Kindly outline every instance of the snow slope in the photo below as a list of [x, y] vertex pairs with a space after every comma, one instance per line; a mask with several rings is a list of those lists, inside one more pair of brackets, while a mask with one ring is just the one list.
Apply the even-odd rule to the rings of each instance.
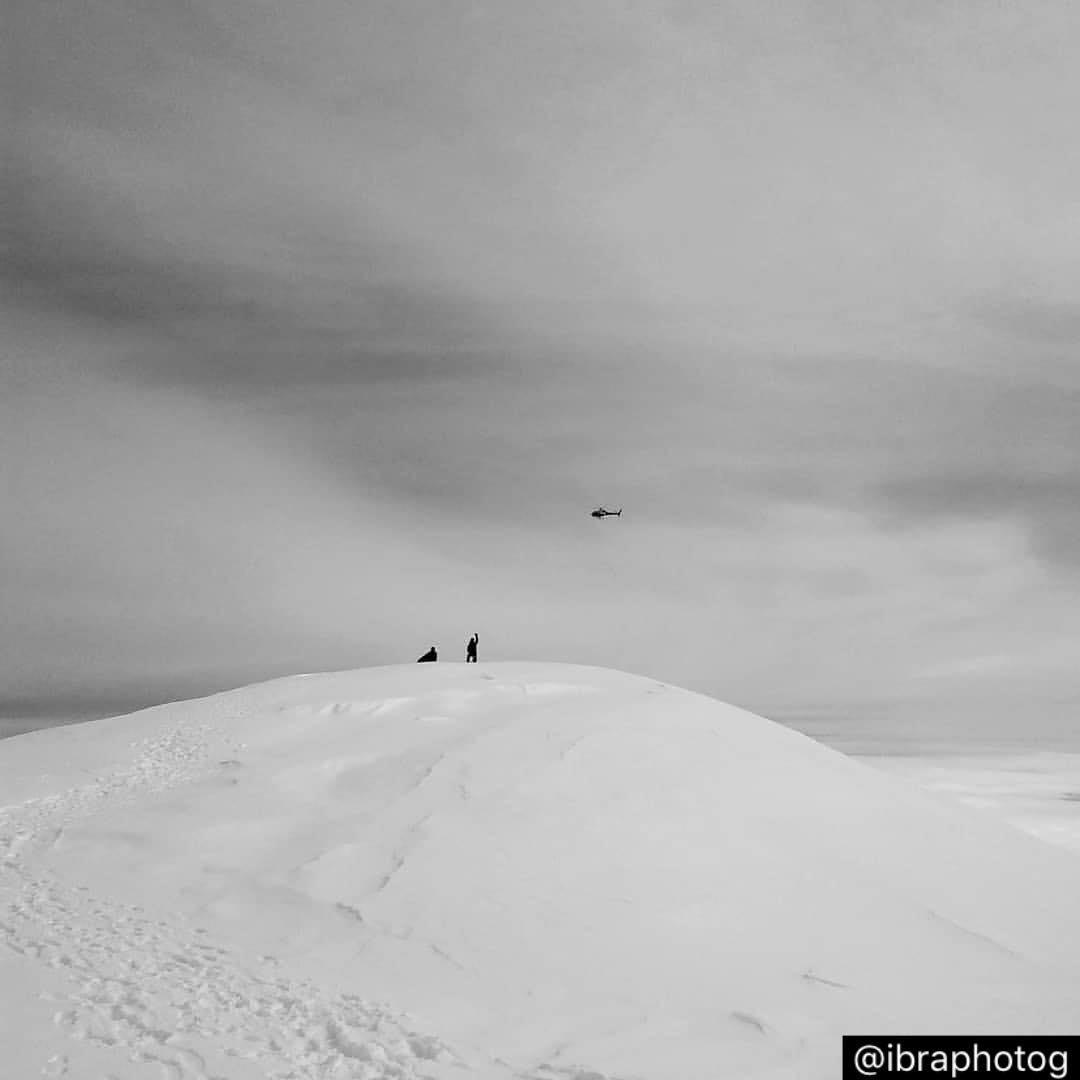
[[134, 1078], [489, 1078], [497, 1080], [693, 1080], [764, 1077], [809, 1080], [836, 1076], [843, 1032], [1071, 1032], [1080, 1016], [1080, 859], [857, 763], [783, 727], [696, 694], [617, 672], [558, 664], [434, 664], [296, 677], [114, 719], [24, 734], [0, 743], [0, 1036], [11, 1077]]

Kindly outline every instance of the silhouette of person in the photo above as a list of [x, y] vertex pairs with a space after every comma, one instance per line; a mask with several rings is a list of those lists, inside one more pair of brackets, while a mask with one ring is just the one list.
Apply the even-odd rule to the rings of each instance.
[[433, 644], [425, 654], [418, 658], [417, 662], [433, 662], [438, 660], [436, 648]]
[[466, 662], [476, 663], [477, 661], [478, 634], [474, 633], [467, 643]]

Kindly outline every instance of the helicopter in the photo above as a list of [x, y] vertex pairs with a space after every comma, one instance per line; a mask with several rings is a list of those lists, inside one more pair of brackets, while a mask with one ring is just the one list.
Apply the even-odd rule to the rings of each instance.
[[591, 511], [591, 516], [597, 519], [601, 519], [607, 516], [621, 516], [622, 508], [616, 511], [609, 511], [600, 506]]

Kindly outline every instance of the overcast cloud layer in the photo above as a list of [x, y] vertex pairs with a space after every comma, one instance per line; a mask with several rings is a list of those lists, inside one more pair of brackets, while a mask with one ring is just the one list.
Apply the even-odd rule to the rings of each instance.
[[[434, 641], [453, 659], [477, 629], [483, 656], [579, 660], [654, 674], [760, 709], [853, 703], [1071, 711], [1080, 697], [1079, 639], [1080, 145], [1075, 138], [1080, 10], [1067, 0], [1027, 3], [410, 3], [61, 0], [20, 4], [12, 17], [0, 449], [5, 471], [3, 699], [9, 703], [182, 695], [279, 673], [412, 659]], [[626, 506], [621, 521], [590, 520], [596, 502]]]

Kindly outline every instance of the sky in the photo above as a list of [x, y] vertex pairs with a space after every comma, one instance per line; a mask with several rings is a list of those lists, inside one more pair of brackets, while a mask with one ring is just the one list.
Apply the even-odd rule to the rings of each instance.
[[[898, 723], [929, 714], [1070, 722], [1080, 701], [1080, 366], [1080, 145], [1075, 138], [1080, 10], [1070, 0], [859, 2], [374, 2], [254, 0], [20, 0], [9, 17], [0, 426], [4, 504], [0, 708], [11, 712], [166, 701], [286, 673], [411, 661], [433, 643], [451, 660], [478, 631], [481, 658], [571, 660], [652, 675], [773, 714], [878, 709]], [[620, 519], [591, 520], [596, 504], [625, 508]]]

